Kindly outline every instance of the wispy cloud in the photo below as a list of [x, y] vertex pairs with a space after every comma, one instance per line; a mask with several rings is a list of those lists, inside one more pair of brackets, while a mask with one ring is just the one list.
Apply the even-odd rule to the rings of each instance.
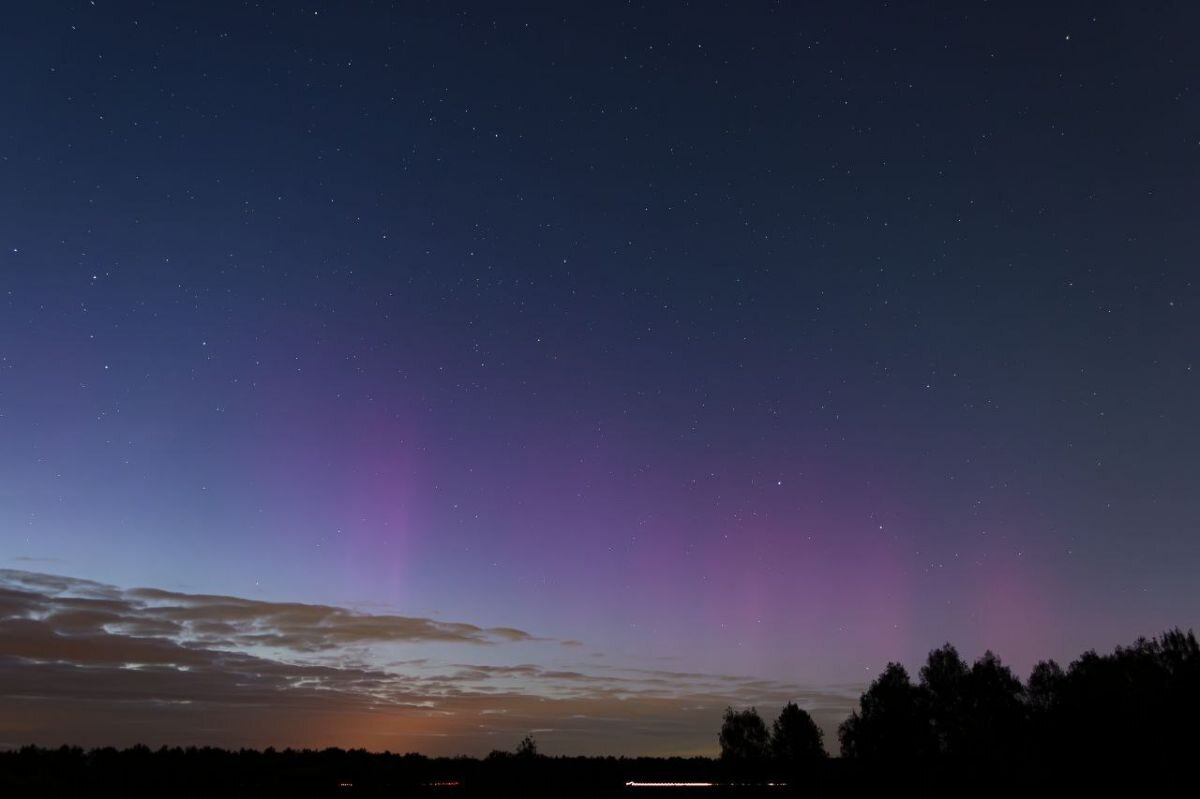
[[[388, 614], [367, 614], [331, 606], [273, 602], [145, 588], [127, 589], [81, 579], [0, 569], [0, 741], [51, 744], [202, 743], [229, 746], [349, 746], [442, 753], [481, 753], [493, 748], [511, 748], [519, 736], [535, 728], [548, 752], [712, 752], [721, 710], [727, 704], [772, 705], [795, 699], [807, 704], [827, 729], [841, 719], [857, 697], [859, 687], [817, 691], [786, 683], [739, 676], [603, 667], [564, 667], [562, 663], [504, 665], [438, 661], [432, 657], [383, 658], [372, 655], [371, 646], [469, 645], [463, 652], [531, 646], [542, 640], [516, 627], [493, 628]], [[353, 659], [332, 656], [351, 650]]]
[[436, 641], [488, 644], [500, 641], [519, 642], [533, 639], [529, 633], [512, 627], [484, 628], [469, 624], [387, 614], [368, 614], [326, 605], [270, 602], [227, 596], [183, 593], [151, 588], [122, 589], [90, 581], [14, 570], [0, 570], [0, 584], [13, 602], [37, 602], [40, 614], [55, 625], [97, 625], [110, 633], [170, 637], [184, 642], [226, 646], [263, 646], [300, 652], [314, 652], [367, 643]]

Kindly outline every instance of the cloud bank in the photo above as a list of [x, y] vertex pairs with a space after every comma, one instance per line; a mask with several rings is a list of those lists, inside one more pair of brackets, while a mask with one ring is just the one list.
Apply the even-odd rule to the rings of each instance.
[[[336, 746], [443, 754], [482, 754], [494, 748], [510, 749], [523, 734], [535, 732], [543, 749], [551, 753], [626, 754], [713, 753], [723, 707], [756, 704], [765, 709], [793, 699], [806, 707], [830, 731], [855, 704], [861, 685], [815, 690], [786, 683], [743, 676], [525, 662], [502, 665], [417, 657], [390, 662], [379, 653], [401, 647], [410, 653], [433, 644], [461, 644], [464, 656], [482, 647], [515, 655], [543, 640], [516, 627], [486, 627], [388, 614], [366, 614], [331, 606], [271, 602], [143, 588], [126, 589], [76, 578], [0, 569], [0, 745], [46, 744], [113, 745]], [[578, 641], [552, 641], [560, 655], [571, 655]]]

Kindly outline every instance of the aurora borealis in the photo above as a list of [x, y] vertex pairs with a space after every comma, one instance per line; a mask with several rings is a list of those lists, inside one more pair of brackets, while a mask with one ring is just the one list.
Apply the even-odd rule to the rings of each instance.
[[1196, 192], [1200, 180], [1197, 9], [1188, 4], [932, 3], [180, 4], [96, 0], [9, 7], [0, 26], [0, 579], [0, 744], [208, 743], [234, 746], [331, 745], [474, 754], [511, 746], [532, 729], [548, 753], [713, 753], [723, 706], [800, 702], [830, 733], [887, 660], [913, 664], [946, 640], [971, 657], [993, 648], [1024, 677], [1034, 662], [1200, 623], [1200, 460]]

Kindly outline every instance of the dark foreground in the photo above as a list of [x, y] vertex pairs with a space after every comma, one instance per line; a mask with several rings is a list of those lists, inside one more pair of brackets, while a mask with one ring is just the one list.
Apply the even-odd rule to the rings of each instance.
[[[746, 782], [787, 779], [787, 785], [720, 784], [740, 777], [727, 772], [720, 761], [706, 758], [511, 758], [499, 759], [440, 758], [334, 749], [315, 751], [230, 751], [202, 748], [152, 750], [142, 747], [85, 751], [77, 748], [45, 749], [31, 747], [0, 753], [0, 796], [11, 797], [221, 797], [475, 797], [515, 796], [594, 797], [920, 796], [1107, 795], [1114, 791], [1161, 792], [1174, 795], [1192, 795], [1195, 779], [1180, 762], [1097, 759], [1089, 762], [1027, 764], [927, 762], [923, 764], [871, 763], [829, 758], [791, 774], [741, 775]], [[629, 782], [712, 782], [712, 787], [639, 787]]]

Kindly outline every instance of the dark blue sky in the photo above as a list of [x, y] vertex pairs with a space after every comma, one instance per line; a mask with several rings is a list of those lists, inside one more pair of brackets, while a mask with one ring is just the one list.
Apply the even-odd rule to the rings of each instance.
[[[891, 659], [913, 662], [947, 639], [972, 656], [991, 646], [1018, 668], [1198, 622], [1200, 402], [1196, 195], [1200, 182], [1199, 11], [1188, 3], [709, 3], [383, 4], [118, 3], [32, 3], [3, 12], [0, 52], [0, 566], [176, 591], [347, 606], [524, 630], [557, 644], [544, 652], [507, 639], [487, 649], [488, 665], [585, 670], [601, 663], [791, 681], [827, 726], [848, 708], [841, 695]], [[631, 739], [646, 751], [694, 751], [716, 726], [708, 716]], [[586, 725], [548, 747], [610, 752], [616, 745]], [[460, 751], [483, 745], [455, 734], [411, 746]], [[554, 693], [532, 677], [512, 689], [525, 699]], [[347, 727], [328, 743], [382, 744]], [[380, 651], [354, 651], [363, 663], [382, 664]]]

